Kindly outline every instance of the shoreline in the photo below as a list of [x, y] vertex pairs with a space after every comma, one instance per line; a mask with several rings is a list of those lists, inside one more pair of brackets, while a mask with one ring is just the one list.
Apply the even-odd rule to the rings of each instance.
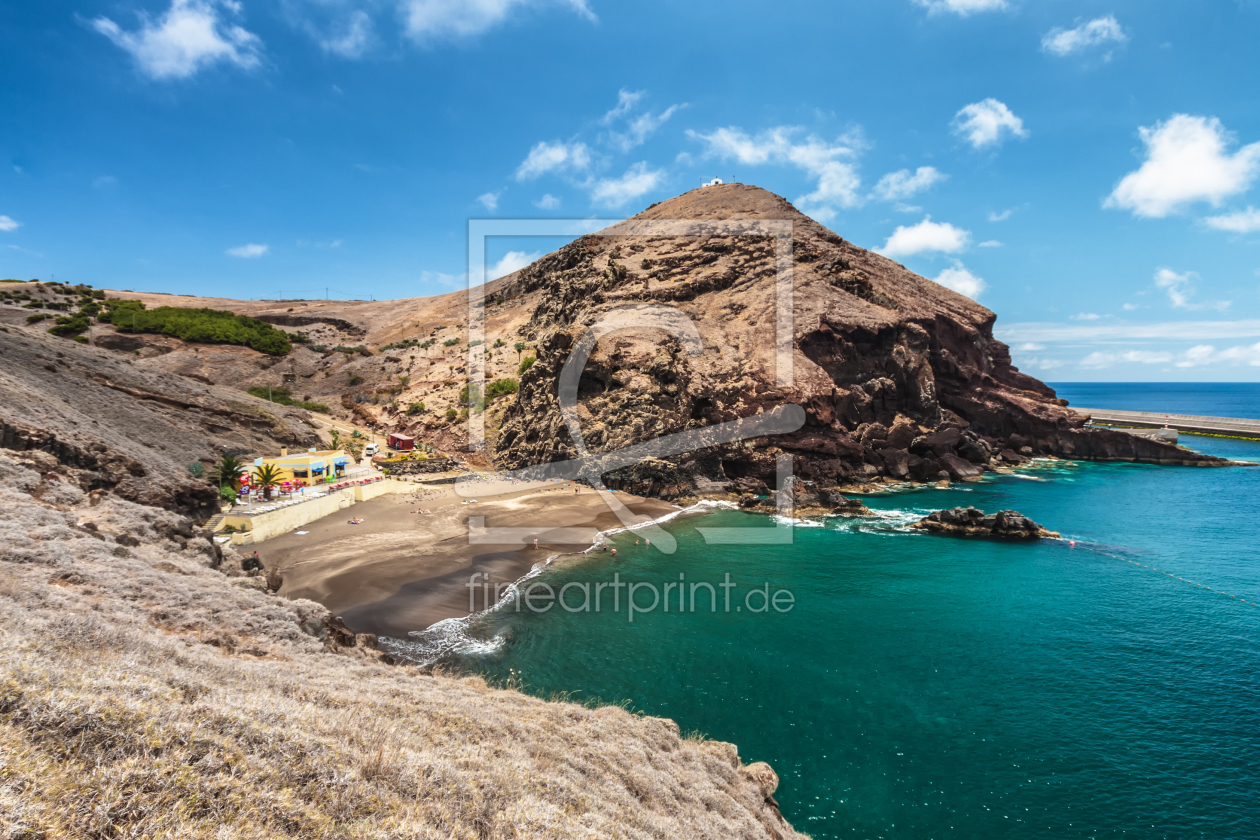
[[[518, 581], [552, 558], [590, 552], [607, 534], [626, 529], [597, 492], [583, 485], [575, 494], [572, 482], [550, 482], [521, 486], [487, 480], [483, 500], [471, 501], [465, 484], [458, 495], [453, 487], [417, 485], [415, 493], [385, 496], [355, 505], [351, 512], [362, 524], [352, 524], [339, 513], [308, 524], [303, 532], [293, 532], [256, 544], [265, 567], [283, 578], [278, 594], [292, 599], [305, 598], [324, 604], [356, 631], [401, 638], [447, 619], [466, 617], [470, 612], [469, 580], [477, 573], [502, 582]], [[669, 503], [618, 492], [615, 497], [633, 513], [654, 521], [679, 514], [683, 509]], [[486, 528], [512, 528], [517, 542], [470, 543], [468, 518], [483, 517]]]

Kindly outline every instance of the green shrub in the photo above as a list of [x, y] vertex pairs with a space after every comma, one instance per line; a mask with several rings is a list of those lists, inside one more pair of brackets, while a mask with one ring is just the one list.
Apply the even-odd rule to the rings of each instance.
[[285, 355], [293, 350], [289, 335], [264, 322], [224, 311], [204, 308], [160, 307], [150, 310], [138, 301], [110, 301], [106, 302], [109, 311], [104, 320], [113, 325], [121, 332], [152, 333], [172, 336], [188, 342], [242, 345], [270, 355]]
[[506, 346], [506, 342], [500, 338], [496, 340], [492, 346], [495, 348], [499, 348], [505, 346]]
[[294, 399], [288, 389], [284, 387], [276, 387], [268, 388], [264, 386], [255, 386], [247, 389], [249, 394], [263, 399], [267, 399], [274, 403], [289, 406], [296, 407], [311, 411], [322, 412], [328, 412], [328, 406], [324, 404], [304, 401]]
[[422, 402], [414, 402], [409, 404], [406, 412], [408, 416], [413, 416], [421, 413], [425, 411], [425, 404]]
[[445, 418], [447, 421], [451, 421], [455, 420], [459, 413], [453, 408], [448, 408], [445, 413]]
[[484, 343], [482, 340], [473, 340], [468, 343], [469, 348], [478, 346]]
[[517, 379], [507, 378], [493, 380], [487, 388], [486, 393], [487, 399], [492, 400], [500, 396], [512, 394], [517, 392], [519, 386]]
[[532, 366], [536, 362], [536, 358], [532, 357], [528, 357], [521, 362], [518, 368], [518, 376], [523, 376]]
[[351, 374], [348, 380], [348, 384], [351, 386], [355, 386], [362, 383], [364, 381], [363, 377], [356, 374]]
[[460, 343], [461, 339], [457, 337], [446, 340], [442, 342], [444, 346], [452, 346]]
[[53, 316], [46, 313], [30, 314], [26, 319], [27, 324], [36, 323], [45, 320], [51, 319]]
[[198, 462], [193, 462], [187, 466], [187, 470], [194, 478], [202, 478], [205, 474], [205, 467], [201, 462], [197, 461]]
[[56, 318], [56, 325], [50, 331], [52, 334], [63, 337], [67, 337], [78, 336], [89, 329], [90, 321], [86, 316], [78, 315], [72, 316], [65, 316]]

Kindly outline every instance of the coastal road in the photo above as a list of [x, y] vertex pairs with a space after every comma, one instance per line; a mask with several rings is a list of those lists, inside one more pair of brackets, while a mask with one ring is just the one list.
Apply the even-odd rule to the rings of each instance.
[[1143, 412], [1072, 407], [1078, 414], [1090, 416], [1095, 423], [1140, 428], [1162, 428], [1166, 425], [1180, 432], [1219, 435], [1256, 440], [1260, 440], [1260, 419], [1251, 419]]

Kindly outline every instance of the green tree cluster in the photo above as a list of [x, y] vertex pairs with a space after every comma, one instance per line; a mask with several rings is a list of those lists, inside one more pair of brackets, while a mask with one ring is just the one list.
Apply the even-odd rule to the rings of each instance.
[[141, 301], [111, 301], [105, 301], [108, 311], [102, 320], [113, 325], [121, 332], [162, 334], [192, 342], [229, 344], [246, 346], [270, 355], [285, 355], [292, 351], [290, 335], [262, 321], [219, 310], [203, 308], [173, 307], [159, 307], [148, 310]]

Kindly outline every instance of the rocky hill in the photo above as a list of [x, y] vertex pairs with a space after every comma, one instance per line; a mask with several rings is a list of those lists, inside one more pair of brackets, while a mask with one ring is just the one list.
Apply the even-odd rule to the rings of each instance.
[[[774, 482], [776, 454], [792, 454], [797, 476], [822, 486], [858, 483], [877, 476], [924, 481], [967, 479], [1036, 454], [1167, 463], [1217, 463], [1188, 450], [1111, 431], [1088, 430], [1050, 388], [1012, 366], [1008, 347], [993, 338], [994, 312], [877, 254], [861, 249], [796, 211], [786, 200], [756, 187], [732, 184], [702, 188], [665, 202], [598, 235], [585, 236], [506, 279], [505, 290], [542, 298], [520, 330], [538, 349], [538, 361], [525, 375], [496, 440], [496, 463], [513, 468], [575, 457], [558, 397], [561, 367], [591, 325], [629, 319], [641, 324], [643, 307], [663, 303], [682, 313], [698, 333], [699, 347], [688, 347], [664, 328], [671, 320], [662, 314], [659, 327], [635, 326], [605, 332], [595, 345], [578, 385], [577, 416], [591, 452], [607, 452], [688, 430], [701, 430], [789, 405], [804, 407], [804, 425], [790, 433], [695, 451], [622, 470], [607, 479], [634, 492], [668, 491], [682, 496], [698, 484], [759, 491]], [[791, 255], [780, 265], [772, 240], [757, 235], [725, 235], [715, 225], [733, 220], [786, 220], [792, 231]], [[776, 349], [778, 278], [783, 267], [791, 269], [790, 344]], [[660, 236], [649, 227], [666, 219], [713, 225], [714, 235]], [[791, 382], [783, 383], [776, 371], [790, 356]]]

